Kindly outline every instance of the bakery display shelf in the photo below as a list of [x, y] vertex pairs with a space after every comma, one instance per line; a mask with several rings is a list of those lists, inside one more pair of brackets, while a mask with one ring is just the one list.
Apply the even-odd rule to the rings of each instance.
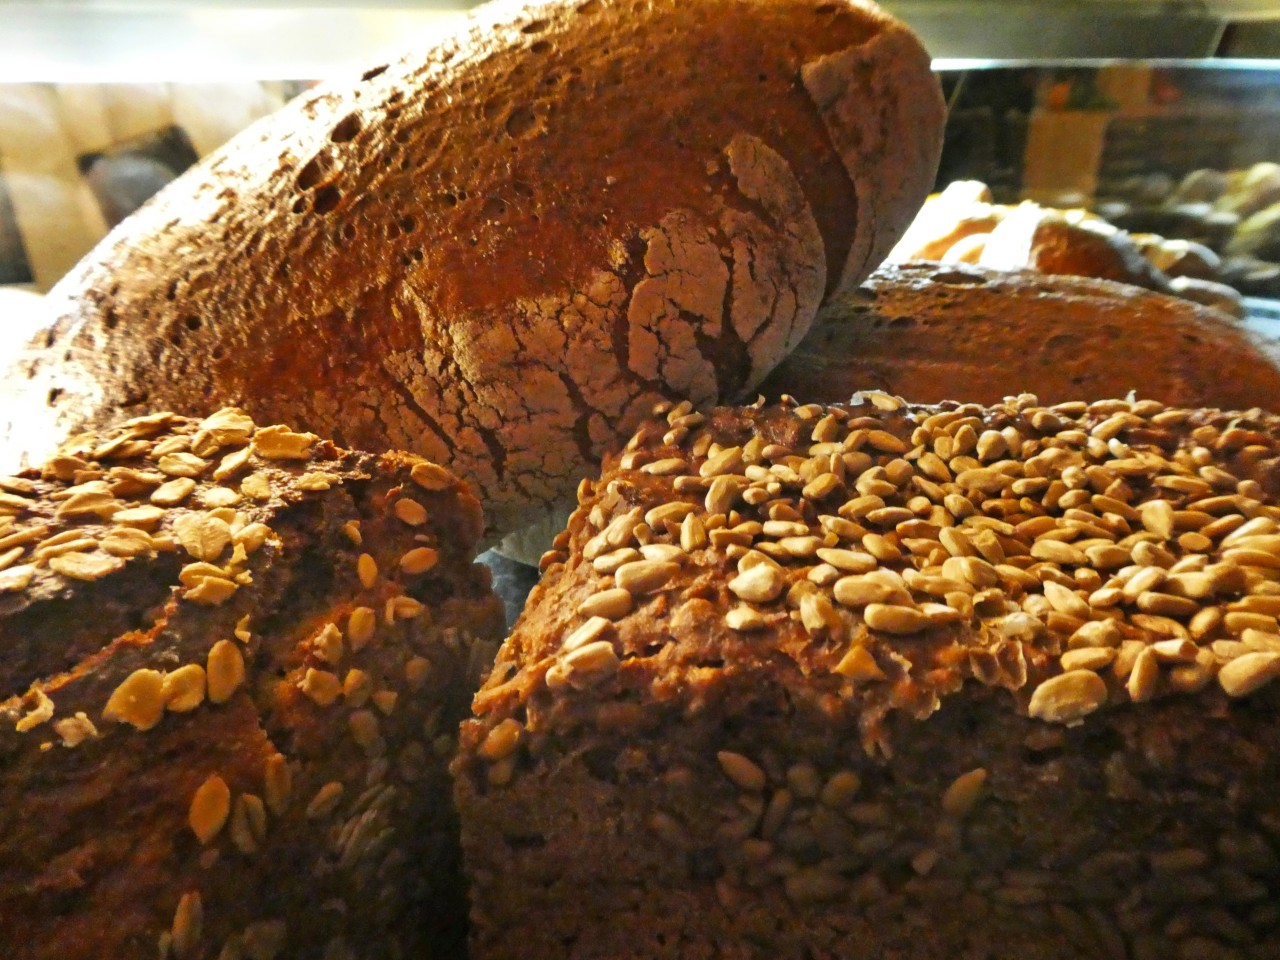
[[1246, 314], [1244, 321], [1248, 327], [1258, 333], [1273, 339], [1280, 340], [1280, 299], [1274, 299], [1246, 297], [1244, 303]]

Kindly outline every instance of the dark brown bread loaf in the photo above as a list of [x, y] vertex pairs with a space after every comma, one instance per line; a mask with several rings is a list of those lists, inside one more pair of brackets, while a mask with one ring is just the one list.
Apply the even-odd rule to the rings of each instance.
[[220, 403], [238, 404], [263, 421], [285, 421], [362, 449], [408, 449], [451, 464], [478, 489], [494, 532], [526, 519], [528, 506], [570, 497], [579, 476], [664, 396], [707, 402], [756, 383], [806, 332], [824, 292], [855, 285], [882, 259], [927, 193], [940, 149], [944, 106], [925, 51], [906, 27], [861, 0], [555, 0], [543, 4], [499, 3], [478, 10], [468, 31], [433, 50], [319, 89], [256, 125], [185, 175], [109, 236], [49, 297], [55, 321], [6, 385], [27, 399], [10, 401], [9, 455], [39, 447], [69, 430], [160, 407], [201, 416]]
[[649, 425], [581, 491], [580, 503], [464, 727], [455, 772], [472, 893], [473, 960], [694, 957], [832, 960], [1275, 958], [1279, 932], [1280, 700], [1280, 417], [1118, 401], [1041, 406], [1028, 395], [997, 406], [910, 406], [876, 393], [853, 405], [719, 409], [704, 415], [679, 407]]
[[758, 388], [769, 399], [790, 393], [803, 401], [840, 402], [861, 389], [881, 389], [927, 402], [956, 400], [995, 404], [1006, 394], [1033, 389], [1044, 402], [1059, 402], [1082, 396], [1119, 396], [1134, 390], [1138, 396], [1177, 405], [1280, 410], [1280, 351], [1215, 310], [1183, 300], [1101, 280], [1003, 272], [974, 266], [915, 263], [880, 268], [857, 293], [828, 302], [808, 337]]
[[460, 941], [455, 832], [445, 764], [470, 691], [502, 631], [502, 613], [484, 569], [471, 563], [482, 526], [478, 501], [449, 471], [414, 456], [356, 454], [278, 426], [262, 427], [230, 408], [199, 422], [159, 413], [72, 440], [42, 470], [0, 480], [0, 873], [0, 954], [22, 960], [87, 960], [105, 957], [246, 960], [265, 958], [392, 958], [456, 954]]

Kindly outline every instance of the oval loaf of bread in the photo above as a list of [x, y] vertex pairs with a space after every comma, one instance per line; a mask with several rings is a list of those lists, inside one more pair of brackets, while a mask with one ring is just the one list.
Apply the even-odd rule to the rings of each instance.
[[709, 402], [753, 385], [803, 337], [825, 293], [857, 284], [894, 244], [929, 188], [940, 148], [944, 106], [926, 54], [911, 31], [870, 4], [845, 0], [557, 0], [538, 6], [502, 2], [480, 8], [465, 31], [435, 49], [318, 89], [256, 125], [182, 177], [104, 240], [51, 294], [54, 319], [8, 384], [30, 397], [8, 429], [7, 449], [36, 455], [68, 432], [159, 407], [197, 415], [232, 402], [265, 421], [288, 421], [367, 449], [402, 448], [451, 463], [480, 489], [493, 534], [512, 527], [528, 507], [567, 497], [584, 469], [664, 396]]
[[997, 404], [1003, 397], [1034, 390], [1045, 403], [1069, 402], [1084, 396], [1122, 396], [1134, 390], [1139, 398], [1192, 407], [1280, 409], [1280, 348], [1218, 311], [1186, 300], [1102, 279], [998, 270], [978, 265], [916, 262], [880, 267], [854, 295], [834, 297], [823, 308], [805, 340], [757, 388], [770, 399], [789, 394], [804, 402], [841, 402], [860, 390], [884, 390], [930, 403], [959, 398], [978, 403]]

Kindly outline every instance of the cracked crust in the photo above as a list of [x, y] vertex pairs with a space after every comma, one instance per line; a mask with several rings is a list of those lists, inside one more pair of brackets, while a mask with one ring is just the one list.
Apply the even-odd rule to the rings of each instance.
[[940, 146], [941, 100], [925, 54], [912, 34], [868, 4], [809, 0], [662, 0], [639, 7], [608, 0], [529, 6], [503, 2], [477, 10], [469, 30], [432, 51], [320, 89], [252, 128], [195, 168], [109, 236], [49, 297], [57, 317], [7, 379], [9, 409], [22, 410], [5, 428], [4, 457], [41, 456], [67, 432], [156, 408], [200, 415], [225, 402], [367, 449], [403, 448], [453, 464], [480, 492], [492, 534], [512, 529], [525, 509], [568, 498], [577, 479], [660, 398], [715, 402], [757, 382], [807, 331], [824, 291], [858, 281], [904, 228], [930, 184]]

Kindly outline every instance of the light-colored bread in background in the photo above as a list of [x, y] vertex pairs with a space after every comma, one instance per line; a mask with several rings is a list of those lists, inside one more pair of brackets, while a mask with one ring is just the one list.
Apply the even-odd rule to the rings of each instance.
[[[927, 199], [920, 213], [887, 259], [890, 264], [917, 260], [976, 264], [1002, 270], [1033, 270], [1044, 274], [1101, 278], [1140, 286], [1213, 306], [1239, 318], [1245, 314], [1241, 294], [1223, 284], [1223, 261], [1210, 247], [1194, 241], [1166, 238], [1156, 233], [1129, 233], [1093, 212], [1082, 208], [1057, 209], [1026, 201], [1015, 206], [994, 205], [984, 184], [977, 181], [956, 181]], [[1191, 193], [1212, 188], [1211, 171], [1198, 171], [1206, 176], [1188, 178]], [[1198, 203], [1207, 215], [1211, 208], [1207, 201]], [[1265, 219], [1265, 212], [1250, 220]]]
[[1006, 215], [1008, 208], [993, 204], [989, 188], [980, 181], [954, 181], [941, 191], [928, 197], [902, 237], [886, 258], [890, 263], [913, 259], [940, 260], [959, 241], [971, 235], [989, 233]]
[[827, 304], [807, 339], [758, 388], [768, 398], [791, 393], [801, 402], [841, 402], [859, 390], [876, 388], [929, 403], [950, 399], [993, 404], [1004, 396], [1034, 390], [1046, 404], [1135, 391], [1139, 398], [1190, 406], [1280, 410], [1280, 351], [1244, 330], [1224, 314], [1189, 301], [1102, 280], [1004, 272], [967, 265], [911, 264], [881, 267], [855, 294]]
[[1179, 297], [1209, 306], [1238, 319], [1243, 319], [1246, 314], [1243, 298], [1237, 290], [1224, 283], [1192, 276], [1175, 276], [1170, 279], [1170, 291]]
[[511, 528], [529, 506], [568, 497], [581, 474], [663, 396], [709, 402], [752, 386], [803, 337], [825, 292], [854, 287], [895, 243], [930, 187], [940, 148], [944, 109], [928, 56], [912, 33], [871, 4], [846, 0], [660, 0], [640, 5], [611, 0], [558, 0], [541, 5], [501, 2], [477, 10], [468, 30], [438, 48], [316, 90], [251, 128], [178, 180], [102, 242], [50, 296], [56, 322], [33, 344], [31, 357], [8, 376], [6, 457], [40, 452], [66, 432], [157, 407], [199, 414], [237, 402], [262, 420], [284, 420], [365, 449], [403, 448], [449, 462], [479, 488], [492, 533]]
[[1167, 289], [1167, 280], [1142, 254], [1127, 234], [1097, 218], [1086, 216], [1070, 216], [1074, 211], [1059, 211], [1023, 203], [1011, 211], [992, 231], [978, 261], [980, 265], [1003, 270], [1031, 269], [1045, 274], [1094, 277], [1156, 289]]
[[1221, 259], [1213, 250], [1203, 244], [1193, 241], [1173, 239], [1148, 234], [1132, 236], [1134, 241], [1142, 252], [1156, 268], [1171, 278], [1179, 276], [1193, 277], [1213, 281], [1220, 275]]

